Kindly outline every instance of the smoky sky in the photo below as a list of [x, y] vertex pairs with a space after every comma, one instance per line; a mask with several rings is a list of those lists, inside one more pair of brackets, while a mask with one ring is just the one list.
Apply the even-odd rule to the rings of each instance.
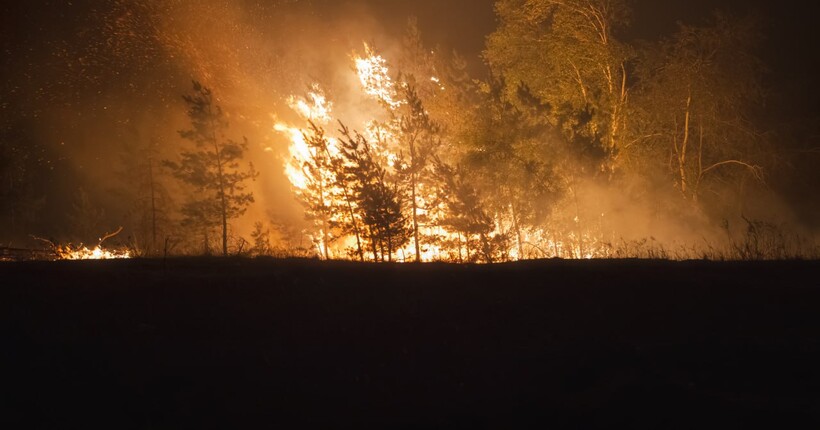
[[[105, 202], [118, 200], [99, 179], [112, 171], [118, 145], [162, 136], [171, 140], [185, 123], [180, 95], [190, 87], [191, 78], [205, 79], [222, 91], [220, 103], [246, 121], [236, 132], [248, 135], [257, 150], [277, 145], [270, 133], [270, 113], [283, 114], [286, 96], [303, 89], [312, 80], [335, 80], [338, 66], [363, 39], [385, 49], [402, 37], [408, 17], [416, 17], [425, 45], [458, 52], [466, 58], [473, 76], [483, 77], [488, 72], [481, 58], [486, 38], [497, 26], [492, 0], [298, 0], [172, 1], [79, 0], [65, 1], [33, 0], [0, 4], [0, 125], [5, 131], [5, 138], [43, 147], [37, 150], [45, 172], [36, 178], [38, 191], [47, 195], [44, 224], [57, 224], [80, 183]], [[672, 34], [679, 23], [704, 24], [716, 9], [733, 14], [755, 13], [760, 19], [764, 36], [758, 53], [768, 68], [769, 113], [794, 124], [778, 145], [797, 151], [818, 148], [815, 125], [820, 115], [820, 86], [813, 83], [820, 56], [815, 46], [820, 37], [813, 6], [761, 0], [634, 0], [632, 22], [622, 36], [630, 41], [653, 40]], [[820, 181], [815, 155], [798, 160], [793, 178], [778, 185], [791, 200], [809, 207], [804, 216], [808, 220], [820, 213], [818, 199], [805, 197]], [[277, 201], [285, 198], [282, 174], [268, 185], [259, 184], [259, 193]], [[278, 170], [275, 159], [260, 167]], [[338, 60], [324, 61], [335, 54]]]
[[[802, 2], [792, 4], [763, 0], [702, 0], [674, 1], [632, 0], [633, 18], [626, 35], [631, 38], [654, 39], [672, 33], [678, 22], [693, 24], [703, 23], [715, 9], [737, 14], [753, 12], [760, 15], [764, 30], [764, 42], [759, 52], [771, 69], [771, 79], [779, 85], [785, 86], [804, 108], [815, 110], [818, 90], [807, 82], [814, 66], [820, 63], [820, 55], [814, 46], [820, 35], [815, 19], [815, 6]], [[456, 50], [465, 56], [478, 73], [481, 65], [480, 56], [486, 37], [494, 28], [493, 0], [266, 0], [239, 0], [228, 4], [260, 8], [274, 16], [280, 11], [289, 10], [329, 20], [340, 17], [370, 16], [380, 24], [389, 37], [399, 37], [409, 16], [416, 16], [427, 44]], [[8, 2], [2, 6], [2, 53], [4, 57], [2, 72], [8, 79], [9, 72], [21, 62], [37, 68], [41, 56], [48, 48], [46, 41], [63, 40], [69, 43], [74, 35], [93, 31], [88, 26], [94, 25], [92, 13], [105, 8], [108, 2], [96, 0], [53, 1], [37, 0], [24, 2]]]

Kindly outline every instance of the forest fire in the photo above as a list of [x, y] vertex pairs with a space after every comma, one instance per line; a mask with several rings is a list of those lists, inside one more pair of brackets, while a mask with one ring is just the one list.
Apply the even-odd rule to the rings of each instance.
[[814, 3], [755, 0], [105, 0], [0, 1], [0, 236], [0, 364], [5, 392], [0, 422], [23, 422], [34, 428], [174, 428], [183, 427], [294, 427], [293, 423], [359, 423], [376, 427], [435, 427], [447, 421], [495, 427], [600, 427], [605, 423], [643, 423], [649, 428], [745, 425], [820, 422], [819, 373], [820, 181], [820, 50], [808, 49], [820, 35]]
[[112, 259], [124, 259], [131, 258], [131, 252], [128, 250], [113, 250], [105, 249], [98, 245], [90, 249], [84, 246], [78, 247], [77, 248], [69, 246], [59, 246], [54, 250], [59, 260], [89, 260]]
[[391, 109], [396, 109], [402, 102], [395, 99], [396, 94], [395, 85], [390, 76], [386, 61], [382, 56], [377, 54], [369, 45], [365, 44], [365, 57], [360, 57], [356, 56], [354, 61], [357, 73], [364, 92], [368, 95], [384, 103]]
[[[718, 14], [698, 20], [686, 18], [639, 43], [632, 26], [647, 25], [637, 6], [624, 1], [485, 0], [468, 9], [442, 1], [458, 18], [484, 7], [484, 27], [456, 35], [450, 19], [431, 25], [438, 17], [413, 15], [417, 3], [374, 8], [332, 8], [329, 2], [128, 2], [119, 0], [98, 8], [78, 7], [73, 22], [38, 44], [43, 53], [24, 50], [35, 36], [8, 28], [14, 60], [7, 69], [6, 118], [0, 125], [0, 236], [4, 249], [32, 249], [30, 234], [51, 237], [55, 243], [94, 244], [98, 226], [122, 224], [130, 254], [93, 246], [60, 249], [60, 258], [178, 255], [287, 255], [361, 261], [490, 263], [540, 258], [774, 258], [818, 254], [816, 203], [797, 196], [811, 158], [817, 133], [794, 128], [794, 115], [772, 105], [770, 81], [758, 51], [762, 27], [749, 15]], [[19, 6], [35, 19], [61, 21], [61, 11], [50, 18], [27, 6]], [[53, 58], [42, 75], [34, 58]], [[97, 142], [109, 136], [118, 144], [100, 147]]]
[[[468, 204], [479, 204], [472, 195], [477, 185], [467, 181], [439, 158], [440, 143], [434, 135], [441, 131], [418, 95], [418, 87], [412, 82], [391, 79], [387, 60], [365, 43], [366, 57], [353, 56], [353, 60], [362, 96], [376, 102], [383, 110], [382, 115], [363, 121], [362, 134], [348, 129], [334, 114], [331, 103], [317, 83], [313, 84], [305, 96], [291, 96], [287, 103], [307, 126], [300, 127], [278, 122], [273, 129], [289, 138], [289, 155], [283, 167], [296, 197], [306, 209], [306, 218], [314, 224], [311, 236], [318, 254], [324, 258], [353, 258], [376, 261], [481, 261], [486, 262], [555, 257], [583, 259], [611, 257], [611, 248], [591, 231], [577, 231], [578, 216], [574, 218], [574, 229], [564, 234], [551, 232], [545, 227], [519, 227], [511, 205], [507, 210], [489, 212], [480, 207], [472, 207], [473, 214], [457, 214]], [[431, 76], [427, 81], [435, 92], [445, 92], [446, 88], [439, 77]], [[338, 121], [342, 140], [328, 136], [325, 128]], [[395, 226], [390, 226], [389, 216], [391, 200], [394, 205]], [[373, 191], [380, 186], [388, 190]]]
[[68, 244], [59, 244], [47, 239], [41, 238], [35, 236], [34, 239], [47, 244], [57, 260], [92, 260], [115, 259], [125, 259], [132, 258], [132, 251], [126, 248], [105, 248], [102, 246], [103, 242], [119, 234], [124, 229], [121, 227], [113, 232], [106, 234], [100, 238], [96, 246], [90, 248], [82, 244], [78, 245]]

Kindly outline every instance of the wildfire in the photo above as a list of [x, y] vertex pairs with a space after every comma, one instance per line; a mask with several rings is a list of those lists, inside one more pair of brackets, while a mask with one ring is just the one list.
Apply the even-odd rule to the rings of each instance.
[[[494, 230], [481, 237], [467, 237], [443, 227], [441, 223], [446, 215], [440, 205], [442, 189], [418, 182], [413, 196], [417, 216], [422, 220], [418, 226], [422, 238], [418, 248], [420, 261], [461, 261], [490, 260], [489, 252], [497, 252], [507, 260], [517, 260], [529, 258], [594, 258], [606, 256], [608, 250], [601, 245], [601, 241], [579, 231], [557, 236], [539, 228], [521, 229], [518, 234], [513, 234], [515, 221], [503, 213], [492, 214]], [[314, 84], [304, 96], [292, 96], [287, 99], [288, 105], [304, 122], [300, 127], [280, 122], [273, 125], [276, 131], [285, 135], [289, 142], [289, 154], [284, 167], [285, 173], [297, 196], [314, 194], [312, 204], [326, 208], [348, 208], [349, 212], [335, 216], [359, 219], [353, 212], [356, 206], [348, 200], [344, 190], [334, 181], [333, 173], [323, 171], [325, 165], [316, 163], [317, 159], [336, 159], [339, 155], [339, 142], [334, 138], [324, 135], [324, 145], [318, 145], [312, 139], [315, 131], [307, 126], [308, 121], [320, 129], [333, 121], [333, 104], [318, 85]], [[392, 81], [386, 60], [365, 43], [365, 56], [353, 58], [363, 94], [376, 100], [387, 110], [383, 117], [365, 120], [360, 128], [375, 154], [393, 172], [408, 169], [407, 158], [400, 158], [397, 146], [402, 134], [399, 111], [406, 102], [398, 99], [400, 83]], [[332, 225], [340, 220], [328, 215], [335, 209], [321, 209], [313, 215], [314, 224], [311, 235], [319, 255], [327, 258], [351, 256], [350, 250], [359, 245], [350, 232], [341, 232]], [[412, 240], [393, 252], [397, 261], [415, 261], [416, 246]], [[443, 90], [441, 80], [434, 75], [429, 81]], [[490, 247], [497, 251], [486, 251]]]
[[[286, 135], [290, 141], [289, 150], [289, 159], [285, 165], [285, 173], [292, 186], [299, 190], [307, 189], [308, 181], [303, 169], [303, 163], [310, 159], [311, 151], [305, 139], [306, 130], [280, 122], [274, 125], [274, 130]], [[325, 124], [331, 121], [332, 104], [328, 100], [318, 84], [313, 84], [306, 97], [291, 96], [288, 100], [288, 104], [304, 121], [312, 121], [317, 124]], [[335, 152], [338, 151], [334, 140], [331, 139], [329, 149]]]
[[90, 249], [84, 246], [77, 248], [73, 248], [67, 244], [63, 246], [58, 246], [54, 249], [59, 259], [64, 260], [87, 260], [110, 259], [122, 259], [131, 258], [131, 254], [129, 250], [108, 250], [103, 248], [99, 245]]
[[386, 60], [380, 55], [378, 55], [365, 43], [365, 57], [356, 57], [354, 60], [357, 73], [365, 93], [388, 105], [392, 110], [401, 105], [401, 102], [395, 100], [395, 91], [394, 84], [389, 75], [389, 70], [386, 64]]
[[106, 249], [102, 247], [102, 243], [106, 240], [115, 236], [123, 230], [123, 227], [119, 227], [115, 232], [105, 234], [94, 248], [89, 248], [81, 244], [76, 246], [71, 244], [57, 244], [50, 240], [35, 236], [31, 236], [36, 240], [43, 242], [49, 245], [51, 251], [56, 255], [56, 259], [61, 260], [87, 260], [110, 259], [124, 259], [132, 257], [130, 250], [124, 248], [118, 249]]
[[288, 101], [288, 105], [304, 119], [313, 121], [319, 123], [327, 123], [331, 121], [331, 117], [332, 103], [329, 102], [323, 92], [317, 84], [313, 84], [306, 97], [301, 97], [291, 96]]

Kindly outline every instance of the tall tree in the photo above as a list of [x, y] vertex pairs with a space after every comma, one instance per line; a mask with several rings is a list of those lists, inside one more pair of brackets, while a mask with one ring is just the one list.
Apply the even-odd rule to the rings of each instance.
[[388, 177], [388, 172], [381, 164], [371, 145], [361, 134], [352, 132], [341, 123], [340, 133], [343, 137], [340, 142], [340, 151], [345, 160], [344, 166], [347, 171], [348, 186], [352, 191], [360, 213], [365, 232], [364, 237], [369, 243], [375, 261], [392, 261], [394, 253], [409, 241], [411, 231], [407, 226], [408, 221], [402, 210], [401, 200], [397, 182]]
[[[467, 259], [470, 260], [472, 238], [477, 236], [478, 242], [476, 258], [491, 264], [494, 260], [496, 252], [492, 235], [495, 225], [493, 218], [488, 214], [486, 201], [482, 198], [470, 178], [463, 165], [451, 166], [437, 158], [434, 157], [435, 175], [439, 182], [441, 187], [439, 198], [446, 211], [441, 220], [441, 224], [450, 231], [458, 233], [459, 237], [464, 236], [467, 244]], [[459, 242], [459, 256], [461, 246]]]
[[[129, 220], [131, 233], [134, 237], [132, 244], [138, 252], [153, 255], [159, 254], [160, 236], [167, 236], [168, 232], [171, 198], [166, 186], [161, 166], [158, 161], [161, 157], [160, 152], [160, 141], [155, 137], [148, 142], [125, 145], [121, 153], [122, 171], [121, 170], [122, 185], [118, 191], [123, 198], [131, 202], [125, 217]], [[140, 244], [144, 240], [145, 245]]]
[[317, 244], [324, 259], [330, 259], [330, 244], [343, 235], [353, 233], [357, 243], [356, 253], [363, 259], [359, 226], [359, 217], [354, 211], [355, 204], [346, 183], [347, 179], [342, 157], [331, 153], [331, 143], [322, 128], [309, 119], [307, 129], [302, 134], [307, 150], [304, 159], [299, 160], [297, 167], [305, 182], [297, 191], [297, 196], [305, 208], [306, 219], [313, 222], [318, 234]]
[[625, 137], [627, 118], [628, 87], [627, 64], [632, 57], [632, 48], [616, 37], [617, 31], [629, 23], [629, 10], [625, 0], [498, 0], [495, 5], [500, 24], [498, 29], [489, 36], [485, 58], [495, 73], [503, 77], [507, 85], [507, 98], [515, 101], [522, 87], [550, 107], [546, 120], [555, 125], [561, 125], [566, 135], [571, 139], [592, 140], [602, 153], [601, 168], [610, 173], [614, 171]]
[[487, 209], [508, 221], [509, 228], [513, 231], [519, 257], [523, 256], [527, 230], [545, 229], [553, 208], [563, 193], [564, 176], [574, 168], [575, 163], [561, 163], [565, 160], [563, 139], [554, 132], [554, 126], [532, 117], [543, 115], [542, 111], [511, 102], [502, 95], [504, 84], [503, 80], [493, 77], [483, 84], [482, 100], [479, 120], [472, 125], [473, 132], [471, 146], [462, 159], [472, 173], [472, 181], [484, 196]]
[[702, 194], [704, 184], [715, 183], [714, 179], [725, 180], [744, 172], [762, 180], [762, 169], [755, 161], [755, 153], [761, 148], [762, 134], [753, 119], [754, 108], [763, 104], [762, 62], [753, 54], [758, 35], [754, 17], [734, 18], [717, 13], [710, 24], [700, 27], [681, 25], [677, 33], [650, 52], [637, 68], [641, 84], [635, 101], [641, 121], [635, 121], [637, 142], [660, 153], [658, 158], [669, 161], [669, 170], [679, 191], [688, 201], [697, 202]]
[[426, 181], [429, 175], [428, 161], [439, 144], [441, 127], [430, 118], [414, 86], [410, 84], [402, 85], [401, 92], [404, 103], [398, 108], [399, 114], [398, 123], [400, 132], [397, 138], [400, 150], [399, 160], [396, 164], [397, 173], [402, 178], [408, 192], [408, 199], [410, 208], [416, 263], [421, 261], [419, 230], [420, 211], [424, 210], [419, 190], [421, 185]]
[[247, 138], [239, 142], [227, 138], [225, 134], [228, 124], [220, 107], [214, 103], [212, 91], [198, 82], [193, 80], [193, 93], [182, 96], [188, 107], [187, 112], [192, 128], [180, 131], [180, 136], [194, 144], [193, 150], [182, 151], [180, 162], [169, 161], [165, 162], [175, 176], [182, 181], [194, 187], [196, 193], [183, 207], [183, 213], [188, 220], [196, 223], [206, 229], [213, 225], [219, 225], [221, 229], [221, 241], [222, 255], [228, 255], [228, 220], [241, 216], [254, 200], [251, 192], [246, 191], [246, 180], [255, 178], [257, 174], [250, 162], [246, 168], [240, 164], [247, 147]]

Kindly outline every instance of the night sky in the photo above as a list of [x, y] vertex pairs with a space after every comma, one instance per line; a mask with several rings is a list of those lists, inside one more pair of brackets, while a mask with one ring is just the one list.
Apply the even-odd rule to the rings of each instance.
[[[814, 6], [801, 2], [784, 7], [783, 3], [763, 0], [703, 0], [673, 1], [633, 0], [634, 10], [633, 24], [629, 31], [634, 38], [655, 38], [674, 30], [676, 22], [695, 23], [702, 22], [713, 10], [722, 10], [737, 14], [756, 10], [763, 19], [767, 44], [761, 47], [761, 55], [772, 67], [772, 71], [784, 81], [807, 77], [820, 58], [814, 46], [820, 33], [816, 24]], [[484, 37], [493, 30], [495, 23], [492, 0], [421, 0], [413, 1], [391, 0], [362, 0], [346, 1], [324, 0], [280, 0], [258, 1], [247, 0], [234, 2], [238, 4], [265, 4], [273, 17], [278, 9], [300, 7], [305, 11], [327, 18], [339, 15], [341, 10], [349, 9], [371, 14], [377, 20], [383, 23], [386, 30], [400, 33], [406, 18], [412, 15], [418, 17], [424, 36], [429, 42], [456, 49], [472, 59], [478, 56], [484, 46]], [[92, 21], [88, 19], [89, 12], [108, 2], [81, 0], [71, 2], [39, 0], [28, 2], [4, 2], [2, 9], [2, 49], [4, 56], [3, 72], [22, 59], [31, 59], [27, 54], [43, 48], [43, 41], [89, 31], [82, 26]]]
[[[633, 23], [628, 30], [629, 38], [654, 39], [674, 31], [676, 22], [696, 24], [704, 21], [715, 9], [735, 13], [756, 12], [762, 19], [766, 43], [760, 47], [760, 55], [769, 66], [772, 85], [786, 92], [801, 108], [817, 112], [819, 90], [812, 83], [812, 70], [820, 61], [820, 55], [814, 45], [820, 38], [814, 6], [801, 2], [784, 7], [783, 3], [763, 0], [705, 0], [673, 1], [633, 0]], [[341, 16], [365, 16], [382, 24], [380, 31], [399, 37], [408, 16], [417, 16], [424, 37], [429, 44], [458, 50], [470, 60], [477, 74], [483, 72], [479, 57], [484, 45], [484, 39], [495, 27], [492, 0], [422, 0], [412, 1], [390, 0], [360, 0], [346, 1], [324, 0], [280, 0], [258, 1], [245, 0], [227, 3], [260, 7], [269, 14], [261, 18], [275, 23], [277, 14], [284, 10], [297, 10], [324, 19], [332, 20]], [[5, 2], [2, 7], [2, 39], [0, 43], [4, 57], [1, 71], [6, 81], [20, 78], [13, 73], [28, 65], [27, 73], [47, 72], [50, 65], [44, 57], [60, 39], [70, 44], [77, 35], [90, 32], [91, 14], [109, 2], [82, 0], [68, 2], [40, 0], [28, 2]], [[6, 101], [2, 109], [12, 108]], [[9, 94], [2, 94], [4, 100]]]

